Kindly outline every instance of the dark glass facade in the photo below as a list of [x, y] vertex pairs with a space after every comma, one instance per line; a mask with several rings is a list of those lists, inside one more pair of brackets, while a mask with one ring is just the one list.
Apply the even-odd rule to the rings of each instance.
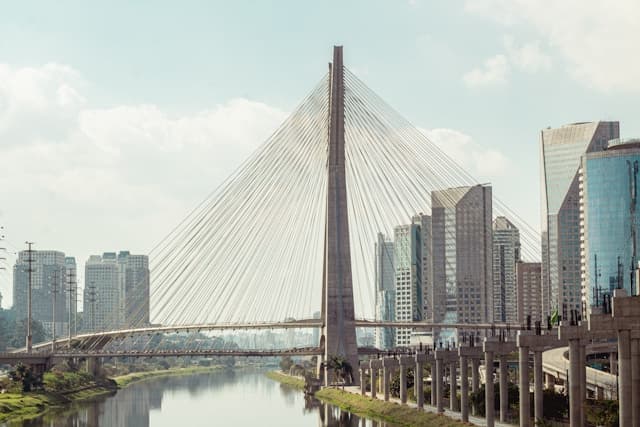
[[640, 242], [637, 229], [640, 220], [637, 203], [637, 189], [640, 164], [640, 143], [614, 145], [604, 152], [586, 154], [582, 159], [583, 187], [582, 207], [584, 211], [583, 234], [584, 238], [583, 261], [583, 283], [587, 290], [589, 306], [600, 305], [603, 293], [610, 293], [617, 288], [624, 288], [630, 293], [637, 293], [634, 270], [637, 266], [637, 249]]

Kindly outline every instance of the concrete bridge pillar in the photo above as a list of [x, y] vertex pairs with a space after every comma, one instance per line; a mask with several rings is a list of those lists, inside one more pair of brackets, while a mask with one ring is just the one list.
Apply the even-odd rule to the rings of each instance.
[[[580, 397], [583, 403], [587, 398], [587, 390], [586, 367], [586, 346], [584, 340], [581, 339], [579, 348], [580, 356], [579, 362], [580, 376]], [[583, 405], [581, 405], [581, 425], [586, 426], [586, 412], [584, 409]]]
[[426, 360], [426, 355], [423, 353], [416, 353], [414, 357], [415, 359], [414, 387], [415, 396], [418, 409], [422, 409], [424, 405], [423, 371], [424, 363]]
[[632, 413], [633, 427], [640, 427], [640, 340], [632, 337], [630, 345], [632, 389], [631, 395], [632, 403]]
[[542, 350], [535, 350], [534, 353], [534, 418], [536, 423], [542, 422], [543, 418], [543, 377], [542, 354]]
[[[471, 358], [471, 389], [472, 393], [476, 393], [478, 391], [480, 382], [479, 375], [479, 371], [480, 359], [475, 357]], [[472, 409], [472, 414], [477, 415], [475, 405]]]
[[101, 358], [91, 357], [90, 357], [86, 359], [86, 371], [92, 375], [95, 376], [99, 376], [101, 371]]
[[[400, 376], [400, 400], [402, 404], [407, 404], [407, 376], [408, 368], [414, 364], [414, 358], [411, 356], [399, 356]], [[414, 376], [414, 382], [415, 380], [415, 374]], [[415, 392], [415, 385], [414, 390]]]
[[440, 351], [436, 351], [435, 362], [435, 380], [432, 373], [432, 384], [435, 384], [436, 405], [436, 409], [438, 413], [444, 412], [443, 399], [444, 390], [443, 385], [443, 363], [444, 363], [442, 355]]
[[494, 351], [485, 351], [485, 403], [486, 421], [487, 427], [495, 427], [495, 419], [494, 384], [493, 380], [494, 366], [493, 368], [494, 360]]
[[361, 364], [359, 368], [360, 384], [360, 388], [361, 394], [362, 396], [366, 395], [366, 369], [364, 365], [365, 362], [361, 362]]
[[618, 330], [618, 362], [619, 366], [618, 385], [618, 393], [620, 420], [620, 427], [632, 427], [632, 383], [630, 337], [630, 330]]
[[381, 361], [378, 359], [373, 359], [369, 361], [369, 368], [371, 384], [371, 398], [374, 399], [376, 398], [378, 385], [378, 372], [381, 366]]
[[382, 358], [383, 372], [383, 378], [384, 400], [389, 402], [390, 394], [390, 388], [391, 376], [393, 372], [394, 368], [396, 368], [399, 364], [397, 359], [389, 357], [389, 358]]
[[450, 411], [459, 411], [459, 403], [457, 397], [457, 364], [454, 358], [450, 364]]
[[460, 356], [460, 367], [461, 389], [461, 418], [462, 422], [468, 422], [469, 418], [469, 391], [468, 368], [468, 360], [467, 356], [462, 355], [464, 356]]
[[507, 422], [509, 404], [508, 399], [508, 374], [507, 355], [501, 354], [499, 357], [499, 378], [500, 384], [499, 392], [500, 406], [500, 422]]
[[580, 379], [581, 380], [579, 359], [580, 355], [580, 344], [579, 339], [569, 339], [569, 346], [569, 401], [570, 427], [581, 427], [581, 414], [582, 404]]
[[430, 360], [431, 383], [430, 403], [432, 407], [437, 407], [437, 393], [436, 370], [436, 364], [435, 359], [433, 356]]
[[528, 362], [529, 348], [524, 346], [519, 346], [519, 385], [520, 403], [519, 401], [520, 409], [520, 427], [530, 427], [530, 411], [529, 388], [529, 369]]

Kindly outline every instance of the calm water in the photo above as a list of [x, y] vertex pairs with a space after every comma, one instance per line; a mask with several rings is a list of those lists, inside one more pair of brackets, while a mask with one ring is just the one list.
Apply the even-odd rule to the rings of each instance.
[[74, 404], [64, 410], [49, 412], [39, 419], [20, 423], [9, 423], [2, 426], [55, 427], [92, 426], [163, 427], [232, 426], [236, 427], [255, 426], [281, 426], [302, 427], [306, 426], [391, 427], [387, 424], [363, 419], [334, 407], [305, 399], [301, 392], [282, 385], [265, 377], [262, 372], [245, 370], [207, 373], [189, 376], [158, 378], [134, 384], [112, 396], [89, 402]]

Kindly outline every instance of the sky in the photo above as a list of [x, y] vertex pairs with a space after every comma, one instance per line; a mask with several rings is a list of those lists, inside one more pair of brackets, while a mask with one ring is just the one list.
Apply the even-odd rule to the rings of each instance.
[[113, 1], [1, 2], [0, 23], [0, 222], [7, 254], [0, 253], [0, 288], [4, 307], [11, 306], [11, 268], [16, 252], [33, 240], [37, 249], [57, 249], [77, 258], [81, 269], [90, 254], [121, 250], [146, 254], [193, 208], [271, 134], [326, 72], [333, 45], [344, 45], [345, 65], [385, 100], [483, 182], [492, 182], [495, 194], [537, 230], [540, 225], [540, 193], [539, 130], [579, 121], [620, 120], [622, 137], [640, 137], [640, 25], [640, 2], [583, 0], [545, 1], [524, 0], [384, 1]]

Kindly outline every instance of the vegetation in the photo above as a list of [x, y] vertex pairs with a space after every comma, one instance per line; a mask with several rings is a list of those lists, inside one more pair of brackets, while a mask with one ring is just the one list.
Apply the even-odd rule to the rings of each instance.
[[[25, 346], [25, 341], [27, 325], [27, 319], [16, 320], [14, 310], [5, 310], [0, 308], [0, 351], [4, 351], [9, 347], [20, 348]], [[48, 336], [41, 322], [32, 319], [32, 334], [33, 344], [47, 340]]]
[[464, 423], [451, 419], [445, 416], [423, 411], [418, 411], [414, 408], [404, 405], [372, 399], [336, 389], [326, 388], [316, 393], [316, 397], [326, 402], [358, 415], [379, 420], [388, 422], [398, 426], [422, 426], [461, 427], [466, 425]]
[[597, 400], [599, 401], [588, 400], [586, 407], [586, 417], [589, 424], [607, 427], [617, 427], [619, 424], [619, 408], [617, 400]]
[[331, 356], [326, 363], [325, 369], [333, 370], [335, 376], [338, 381], [345, 385], [349, 385], [354, 382], [353, 369], [349, 362], [344, 358], [340, 356]]
[[266, 373], [267, 377], [273, 380], [289, 386], [293, 387], [297, 389], [303, 390], [305, 385], [305, 380], [300, 378], [289, 375], [284, 374], [276, 371], [270, 371]]

